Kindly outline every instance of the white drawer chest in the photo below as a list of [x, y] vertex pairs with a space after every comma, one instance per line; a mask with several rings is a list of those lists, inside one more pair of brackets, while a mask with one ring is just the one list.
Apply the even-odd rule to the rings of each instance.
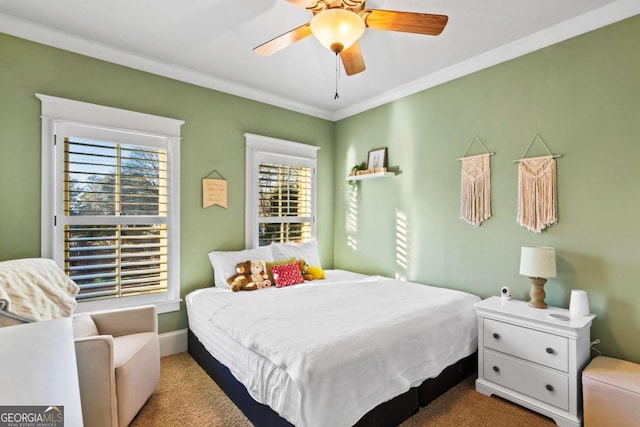
[[[526, 301], [504, 300], [499, 297], [492, 297], [475, 304], [478, 318], [478, 377], [475, 390], [486, 395], [494, 394], [552, 418], [560, 426], [581, 426], [582, 416], [581, 372], [590, 360], [590, 328], [594, 315], [583, 316], [571, 315], [568, 310], [551, 307], [540, 309], [529, 307]], [[560, 320], [549, 315], [567, 316], [570, 320]]]

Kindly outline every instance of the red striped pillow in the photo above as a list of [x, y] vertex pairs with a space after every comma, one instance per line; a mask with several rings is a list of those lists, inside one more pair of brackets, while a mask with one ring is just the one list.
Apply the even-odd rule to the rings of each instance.
[[288, 263], [288, 264], [276, 265], [272, 266], [271, 269], [275, 284], [276, 287], [283, 287], [301, 283], [305, 282], [300, 272], [297, 262]]

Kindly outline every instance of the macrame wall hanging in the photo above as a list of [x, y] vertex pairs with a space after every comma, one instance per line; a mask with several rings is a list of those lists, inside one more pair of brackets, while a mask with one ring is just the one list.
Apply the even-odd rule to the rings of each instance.
[[[553, 155], [537, 133], [527, 148], [521, 159], [513, 161], [519, 163], [518, 184], [518, 198], [517, 221], [520, 225], [535, 233], [539, 233], [547, 227], [557, 222], [557, 200], [556, 165], [555, 159], [562, 155]], [[537, 140], [542, 143], [548, 154], [544, 156], [525, 158], [533, 143]]]
[[[491, 192], [490, 169], [490, 157], [496, 153], [490, 153], [480, 138], [476, 135], [469, 144], [462, 158], [457, 159], [462, 161], [461, 182], [461, 195], [460, 218], [476, 227], [481, 225], [481, 223], [491, 217]], [[471, 156], [466, 157], [471, 146], [475, 141], [479, 142], [487, 153]]]

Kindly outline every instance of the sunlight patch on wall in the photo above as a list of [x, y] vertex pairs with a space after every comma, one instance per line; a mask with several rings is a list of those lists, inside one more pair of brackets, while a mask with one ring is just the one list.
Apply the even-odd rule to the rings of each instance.
[[409, 231], [408, 216], [401, 210], [396, 208], [396, 273], [395, 275], [396, 279], [407, 280], [407, 275], [409, 268], [409, 263], [410, 259], [409, 252]]
[[[345, 232], [347, 239], [347, 246], [351, 249], [355, 251], [357, 250], [358, 214], [358, 193], [359, 187], [357, 183], [353, 183], [346, 181], [346, 205]], [[345, 177], [349, 174], [352, 166], [356, 164], [355, 146], [351, 143], [346, 156], [346, 165]]]
[[358, 192], [359, 186], [356, 184], [348, 184], [346, 192], [347, 203], [346, 216], [346, 224], [347, 246], [353, 250], [357, 250], [358, 213]]

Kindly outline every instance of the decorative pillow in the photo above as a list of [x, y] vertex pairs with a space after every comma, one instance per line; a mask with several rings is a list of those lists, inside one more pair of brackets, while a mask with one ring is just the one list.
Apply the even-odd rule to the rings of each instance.
[[301, 275], [298, 264], [295, 262], [292, 263], [285, 264], [279, 265], [274, 265], [272, 268], [272, 273], [274, 278], [274, 282], [277, 287], [283, 287], [301, 283], [305, 282]]
[[215, 251], [209, 252], [209, 258], [214, 270], [214, 283], [216, 287], [229, 288], [227, 278], [232, 276], [235, 272], [235, 267], [237, 263], [249, 260], [263, 260], [266, 262], [273, 261], [274, 259], [271, 246], [265, 246], [257, 248], [238, 251]]
[[93, 320], [89, 314], [85, 313], [78, 313], [73, 316], [72, 321], [72, 326], [74, 338], [81, 338], [85, 337], [98, 336], [99, 332]]
[[266, 263], [268, 278], [271, 282], [272, 283], [274, 283], [274, 280], [272, 272], [272, 267], [276, 265], [281, 265], [291, 263], [293, 263], [297, 261], [295, 257], [293, 257], [288, 259], [269, 262]]
[[272, 244], [274, 259], [283, 259], [295, 257], [297, 259], [303, 259], [310, 265], [322, 268], [321, 264], [316, 241], [308, 241], [310, 242], [300, 243]]

